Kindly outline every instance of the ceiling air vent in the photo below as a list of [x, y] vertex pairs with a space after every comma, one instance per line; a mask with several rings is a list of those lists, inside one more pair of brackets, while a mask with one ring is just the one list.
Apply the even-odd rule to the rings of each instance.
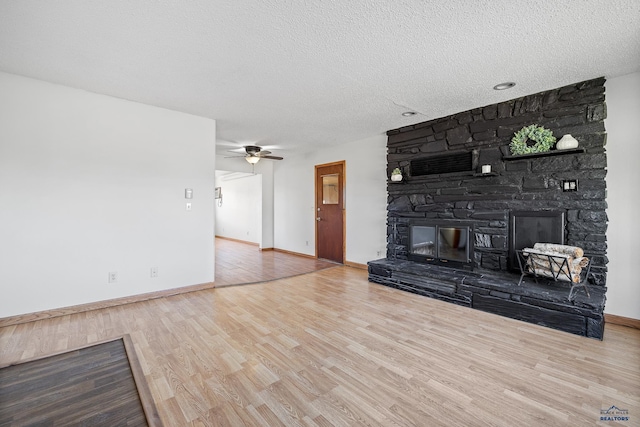
[[456, 172], [473, 171], [473, 159], [472, 152], [459, 152], [461, 153], [456, 153], [429, 157], [411, 160], [411, 176], [420, 176], [440, 174]]

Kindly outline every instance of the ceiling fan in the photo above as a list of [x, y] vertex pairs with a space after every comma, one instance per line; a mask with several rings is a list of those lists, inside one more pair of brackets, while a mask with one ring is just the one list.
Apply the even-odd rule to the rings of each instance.
[[283, 157], [277, 156], [272, 156], [270, 151], [264, 150], [258, 146], [245, 146], [244, 149], [246, 153], [244, 156], [230, 156], [226, 158], [243, 157], [249, 163], [253, 165], [257, 163], [261, 158], [276, 160], [283, 160]]

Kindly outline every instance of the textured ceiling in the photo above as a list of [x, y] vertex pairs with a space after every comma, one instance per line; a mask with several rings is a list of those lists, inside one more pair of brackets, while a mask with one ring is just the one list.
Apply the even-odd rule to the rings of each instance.
[[[77, 88], [216, 119], [219, 139], [239, 143], [275, 146], [274, 153], [299, 152], [368, 137], [398, 127], [596, 77], [615, 77], [640, 70], [640, 0], [474, 0], [370, 0], [331, 1], [289, 0], [119, 0], [0, 0], [0, 70]], [[498, 93], [491, 88], [502, 81], [517, 81], [516, 88]], [[410, 109], [420, 114], [407, 118], [399, 113]]]

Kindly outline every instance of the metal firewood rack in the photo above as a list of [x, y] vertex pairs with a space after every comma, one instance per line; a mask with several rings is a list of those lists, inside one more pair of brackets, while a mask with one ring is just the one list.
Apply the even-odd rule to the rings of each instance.
[[[586, 267], [582, 269], [580, 273], [579, 282], [573, 282], [571, 268], [569, 264], [567, 256], [549, 254], [537, 251], [527, 250], [517, 250], [516, 252], [521, 275], [517, 286], [520, 286], [525, 276], [528, 275], [533, 276], [537, 284], [539, 277], [547, 279], [551, 279], [557, 282], [561, 277], [566, 279], [571, 285], [568, 298], [570, 302], [574, 300], [577, 292], [577, 288], [583, 288], [587, 296], [590, 297], [587, 285], [591, 264], [592, 257], [588, 257], [589, 261]], [[545, 261], [548, 268], [544, 270], [550, 272], [552, 276], [540, 274], [541, 268], [537, 267], [534, 262], [529, 262], [528, 256], [533, 255]]]

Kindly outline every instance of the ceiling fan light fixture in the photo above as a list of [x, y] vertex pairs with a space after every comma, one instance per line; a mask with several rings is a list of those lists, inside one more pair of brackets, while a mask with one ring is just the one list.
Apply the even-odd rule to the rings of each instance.
[[509, 89], [515, 86], [517, 84], [514, 82], [506, 82], [495, 85], [493, 88], [495, 90], [504, 90]]
[[253, 165], [254, 165], [259, 162], [260, 158], [261, 157], [253, 156], [248, 156], [244, 159], [249, 163]]

